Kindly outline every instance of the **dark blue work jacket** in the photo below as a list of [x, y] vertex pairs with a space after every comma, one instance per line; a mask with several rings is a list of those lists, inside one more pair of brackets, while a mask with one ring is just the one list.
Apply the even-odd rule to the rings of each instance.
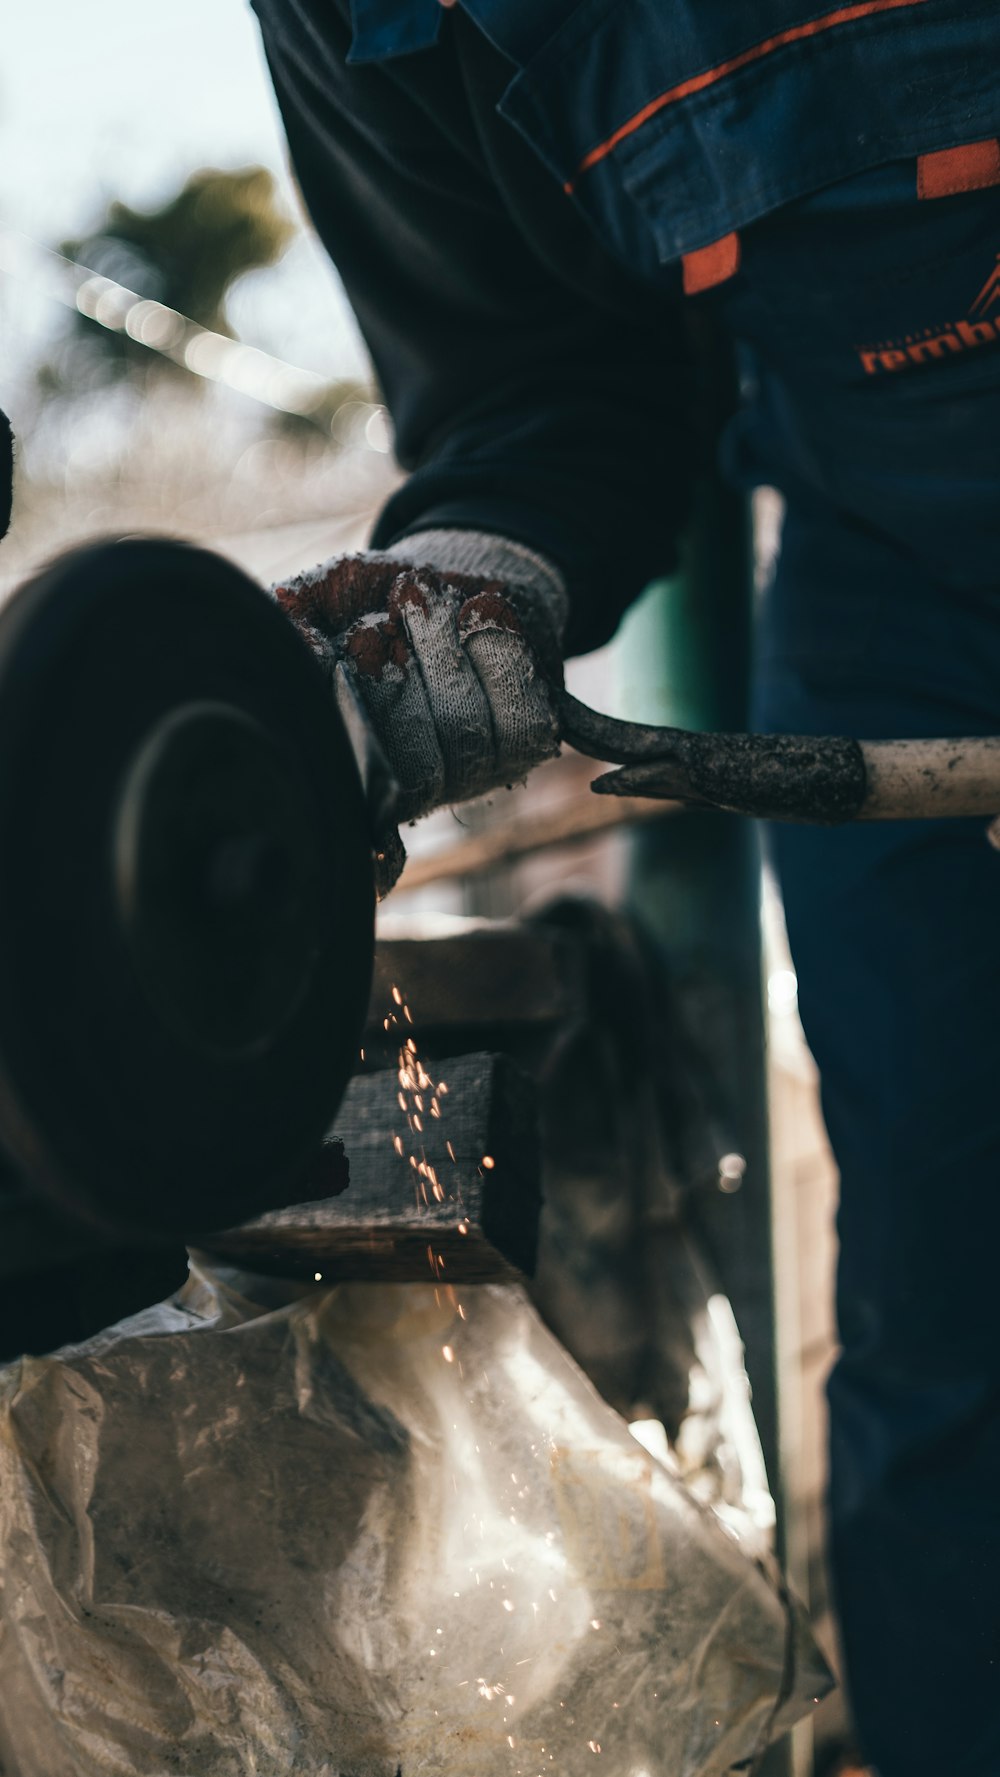
[[[582, 208], [617, 254], [645, 273], [737, 231], [791, 200], [885, 162], [930, 153], [1000, 133], [1000, 7], [995, 0], [860, 0], [817, 8], [796, 0], [562, 0], [463, 0], [464, 9], [518, 69], [498, 107]], [[351, 60], [391, 56], [396, 42], [414, 46], [435, 41], [444, 11], [438, 0], [354, 0], [355, 38]]]
[[398, 455], [412, 475], [379, 516], [378, 544], [434, 524], [499, 529], [550, 553], [571, 584], [571, 649], [602, 641], [645, 581], [672, 565], [708, 414], [700, 337], [720, 324], [761, 374], [726, 448], [741, 481], [769, 480], [794, 499], [831, 502], [926, 554], [947, 550], [958, 526], [970, 583], [1000, 551], [993, 501], [972, 500], [981, 452], [954, 408], [955, 436], [938, 444], [916, 409], [914, 377], [942, 429], [944, 384], [996, 378], [1000, 348], [1000, 226], [1000, 0], [854, 0], [819, 7], [788, 0], [457, 0], [255, 0], [303, 193], [358, 315], [395, 423]]

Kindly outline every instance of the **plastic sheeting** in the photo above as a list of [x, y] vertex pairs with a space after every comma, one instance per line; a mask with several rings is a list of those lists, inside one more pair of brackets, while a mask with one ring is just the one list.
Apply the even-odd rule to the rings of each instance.
[[438, 1777], [578, 1777], [708, 1777], [751, 1769], [760, 1749], [828, 1687], [825, 1665], [773, 1576], [665, 1465], [639, 1445], [544, 1326], [520, 1286], [347, 1285], [284, 1296], [271, 1283], [196, 1270], [182, 1295], [54, 1357], [25, 1359], [0, 1373], [0, 1761], [6, 1777], [285, 1777]]

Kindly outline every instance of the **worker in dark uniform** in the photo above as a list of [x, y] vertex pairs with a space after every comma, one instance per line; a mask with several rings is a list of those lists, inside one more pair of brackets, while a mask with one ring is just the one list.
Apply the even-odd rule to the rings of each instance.
[[[350, 663], [401, 783], [404, 818], [512, 780], [558, 746], [550, 690], [564, 657], [601, 644], [646, 582], [672, 568], [695, 482], [715, 449], [731, 482], [780, 488], [786, 505], [780, 554], [760, 621], [755, 679], [758, 727], [879, 737], [1000, 732], [1000, 6], [984, 0], [459, 0], [255, 0], [297, 172], [318, 230], [341, 273], [371, 350], [410, 478], [382, 510], [367, 555], [329, 563], [281, 589], [281, 600], [321, 653]], [[1000, 1219], [1000, 860], [977, 821], [778, 830], [775, 842], [806, 1030], [822, 1074], [825, 1114], [842, 1175], [838, 1312], [842, 1351], [831, 1380], [830, 1544], [850, 1690], [862, 1745], [882, 1777], [1000, 1777], [1000, 1347], [995, 1308]], [[716, 389], [699, 342], [706, 334], [730, 340], [739, 356], [743, 400], [715, 439]], [[0, 535], [10, 513], [11, 437], [0, 418]]]
[[[283, 602], [324, 649], [351, 659], [415, 814], [518, 775], [556, 746], [548, 689], [562, 656], [600, 645], [649, 579], [670, 569], [704, 451], [705, 385], [693, 336], [711, 326], [737, 345], [745, 393], [720, 442], [723, 471], [739, 485], [772, 484], [785, 496], [782, 548], [760, 627], [756, 686], [758, 727], [869, 736], [995, 733], [1000, 726], [1000, 12], [993, 0], [759, 0], [461, 0], [256, 0], [300, 186], [365, 332], [410, 477], [378, 517], [371, 556], [333, 563], [282, 590]], [[1000, 1345], [995, 1278], [1000, 1245], [1000, 859], [978, 821], [779, 831], [776, 844], [806, 1031], [822, 1073], [825, 1113], [842, 1176], [838, 1305], [842, 1352], [830, 1383], [832, 1561], [853, 1706], [862, 1744], [882, 1777], [1000, 1777]]]

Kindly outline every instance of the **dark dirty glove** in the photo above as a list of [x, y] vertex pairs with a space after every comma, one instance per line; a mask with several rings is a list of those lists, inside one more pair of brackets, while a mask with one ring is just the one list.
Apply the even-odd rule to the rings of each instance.
[[393, 551], [334, 558], [273, 588], [276, 598], [327, 668], [345, 663], [353, 678], [400, 789], [396, 820], [410, 821], [441, 805], [458, 802], [522, 778], [532, 766], [559, 751], [552, 687], [562, 681], [560, 646], [567, 602], [561, 577], [555, 566], [522, 545], [475, 533], [439, 531], [412, 536]]

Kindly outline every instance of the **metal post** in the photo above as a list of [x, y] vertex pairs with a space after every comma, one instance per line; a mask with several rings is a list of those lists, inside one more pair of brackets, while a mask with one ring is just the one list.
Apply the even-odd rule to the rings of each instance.
[[[733, 1308], [745, 1345], [755, 1413], [772, 1490], [778, 1495], [780, 1478], [774, 1294], [768, 1154], [760, 913], [760, 858], [758, 832], [748, 821], [720, 814], [692, 813], [635, 832], [630, 841], [628, 902], [661, 948], [708, 1065], [719, 1084], [719, 1103], [735, 1149], [747, 1162], [741, 1185], [696, 1198], [692, 1214]], [[713, 480], [703, 485], [678, 576], [651, 587], [626, 621], [619, 654], [618, 712], [632, 719], [699, 730], [746, 729], [753, 587], [748, 502]], [[770, 1754], [765, 1767], [771, 1777], [788, 1770], [787, 1752], [781, 1747]]]

